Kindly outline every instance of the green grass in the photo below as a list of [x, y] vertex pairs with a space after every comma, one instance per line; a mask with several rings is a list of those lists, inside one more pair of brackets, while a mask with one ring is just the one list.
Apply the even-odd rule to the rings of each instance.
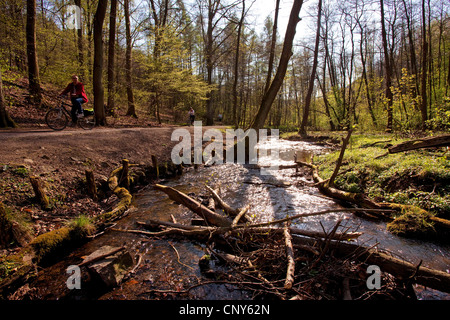
[[[387, 152], [386, 145], [397, 144], [409, 140], [382, 134], [354, 134], [345, 153], [343, 164], [339, 172], [346, 172], [336, 178], [335, 185], [340, 189], [351, 192], [362, 192], [368, 194], [373, 200], [392, 202], [417, 206], [421, 208], [435, 213], [444, 218], [450, 218], [450, 158], [441, 150], [434, 151], [426, 150], [417, 150], [394, 154], [390, 154], [377, 159], [375, 158]], [[319, 167], [319, 175], [325, 179], [330, 177], [333, 172], [339, 151], [315, 157], [314, 161]], [[390, 142], [384, 142], [370, 146], [373, 142], [391, 140]]]

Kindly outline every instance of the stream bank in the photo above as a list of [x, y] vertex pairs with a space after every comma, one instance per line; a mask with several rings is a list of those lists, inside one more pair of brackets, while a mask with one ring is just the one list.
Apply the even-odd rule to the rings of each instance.
[[[245, 290], [230, 278], [233, 274], [229, 266], [213, 258], [210, 263], [213, 274], [203, 272], [199, 266], [199, 260], [210, 253], [204, 244], [183, 239], [159, 238], [149, 238], [133, 234], [119, 233], [110, 230], [77, 250], [66, 259], [45, 270], [31, 285], [35, 290], [33, 297], [37, 299], [127, 299], [251, 299], [264, 297], [260, 289], [255, 297], [255, 290]], [[268, 221], [300, 212], [304, 213], [333, 208], [343, 208], [334, 201], [319, 194], [311, 185], [311, 177], [294, 169], [276, 171], [271, 175], [261, 176], [258, 169], [251, 166], [230, 164], [208, 167], [190, 168], [182, 177], [165, 181], [165, 185], [172, 186], [201, 200], [208, 198], [204, 187], [205, 183], [214, 187], [220, 183], [223, 198], [235, 208], [250, 204], [249, 214], [257, 221]], [[351, 214], [337, 212], [320, 218], [308, 217], [296, 222], [294, 226], [308, 230], [331, 230], [341, 218], [345, 229], [365, 232], [357, 242], [369, 246], [379, 243], [378, 247], [415, 264], [423, 259], [423, 265], [445, 271], [448, 267], [449, 248], [431, 243], [400, 238], [386, 232], [384, 223], [363, 221]], [[65, 270], [69, 265], [80, 263], [84, 257], [104, 245], [125, 246], [141, 264], [118, 288], [110, 289], [92, 285], [88, 274], [84, 272], [82, 290], [69, 291], [65, 284], [67, 277]], [[140, 191], [134, 198], [134, 205], [126, 217], [117, 222], [115, 228], [134, 229], [138, 221], [145, 221], [150, 218], [169, 222], [174, 217], [178, 223], [189, 224], [193, 217], [192, 212], [168, 199], [165, 195], [155, 191], [150, 186]], [[319, 290], [304, 292], [304, 298], [315, 299], [342, 299], [342, 274], [338, 274], [336, 280], [332, 280], [331, 274], [323, 271], [340, 270], [332, 256], [325, 260], [329, 263], [309, 274], [304, 280], [315, 288], [333, 288], [329, 293]], [[292, 163], [293, 154], [301, 154], [307, 158], [324, 150], [310, 143], [281, 141], [280, 146], [280, 165]], [[347, 265], [343, 274], [351, 279], [354, 297], [364, 299], [366, 295], [358, 295], [360, 285], [365, 282], [364, 265]], [[383, 282], [386, 289], [397, 290], [399, 285], [388, 275], [384, 275]], [[422, 299], [428, 294], [437, 299], [443, 299], [447, 295], [416, 289]], [[272, 263], [282, 263], [276, 269], [283, 269], [283, 249], [272, 258]], [[398, 298], [384, 292], [379, 298]], [[358, 285], [352, 282], [359, 278]], [[216, 282], [211, 281], [212, 274]], [[281, 250], [275, 247], [271, 250]]]

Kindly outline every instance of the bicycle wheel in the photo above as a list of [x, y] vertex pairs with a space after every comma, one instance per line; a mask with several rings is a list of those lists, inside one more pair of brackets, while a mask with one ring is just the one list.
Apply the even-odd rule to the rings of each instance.
[[52, 129], [58, 131], [65, 129], [68, 123], [68, 118], [66, 114], [64, 112], [62, 108], [55, 108], [48, 111], [45, 117], [46, 124]]
[[77, 121], [80, 127], [85, 130], [89, 130], [93, 129], [96, 123], [94, 114], [89, 114], [91, 115], [85, 115], [84, 117], [80, 118], [78, 118], [78, 121]]

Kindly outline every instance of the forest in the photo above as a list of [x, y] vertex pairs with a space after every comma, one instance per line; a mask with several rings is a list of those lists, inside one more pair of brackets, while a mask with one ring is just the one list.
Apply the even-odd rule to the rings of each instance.
[[[450, 205], [450, 2], [443, 0], [0, 0], [0, 300], [117, 300], [225, 299], [254, 300], [444, 300], [450, 297], [449, 251]], [[205, 151], [196, 153], [202, 161], [179, 164], [174, 161], [177, 128], [187, 135], [194, 133], [194, 147], [215, 148], [213, 158], [222, 151], [236, 160], [239, 151], [247, 161], [250, 157], [249, 136], [225, 146], [218, 137], [232, 128], [265, 136], [257, 129], [271, 129], [270, 137], [257, 145], [262, 161], [255, 163], [214, 163]], [[69, 114], [59, 96], [70, 80], [82, 82], [89, 101], [84, 112]], [[190, 108], [203, 126], [191, 126]], [[71, 128], [63, 132], [72, 114]]]
[[[272, 13], [265, 17], [263, 26], [256, 25], [254, 11], [260, 1], [250, 0], [184, 0], [109, 1], [103, 0], [1, 1], [0, 13], [0, 57], [4, 82], [19, 74], [29, 78], [30, 101], [39, 105], [43, 103], [39, 82], [48, 82], [63, 88], [71, 74], [78, 74], [95, 106], [97, 123], [104, 124], [104, 105], [110, 110], [125, 109], [128, 116], [150, 115], [160, 122], [184, 122], [190, 106], [207, 125], [213, 124], [219, 114], [223, 115], [224, 123], [244, 128], [269, 126], [304, 133], [308, 130], [340, 130], [357, 125], [359, 129], [389, 131], [448, 130], [450, 123], [450, 3], [441, 0], [319, 1], [295, 1], [291, 11], [299, 11], [285, 31], [281, 30], [279, 20], [280, 7], [291, 8], [292, 2], [274, 1]], [[276, 89], [266, 97], [271, 85]], [[268, 107], [262, 108], [262, 101], [268, 101]]]

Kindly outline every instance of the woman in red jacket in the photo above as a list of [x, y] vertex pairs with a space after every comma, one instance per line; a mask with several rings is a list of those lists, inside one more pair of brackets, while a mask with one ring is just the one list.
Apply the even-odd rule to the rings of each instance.
[[83, 83], [79, 82], [79, 79], [77, 75], [72, 75], [72, 81], [60, 95], [65, 95], [69, 93], [72, 103], [72, 108], [71, 112], [72, 116], [72, 120], [75, 124], [78, 118], [83, 116], [82, 104], [87, 103], [88, 101], [87, 97], [85, 92]]

